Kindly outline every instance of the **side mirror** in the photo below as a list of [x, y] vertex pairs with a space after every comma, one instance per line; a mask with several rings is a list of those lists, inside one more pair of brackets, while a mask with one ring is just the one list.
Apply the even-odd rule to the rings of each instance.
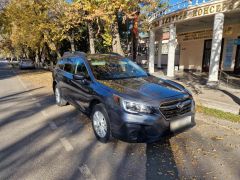
[[74, 74], [73, 77], [74, 80], [85, 80], [85, 77], [82, 75]]

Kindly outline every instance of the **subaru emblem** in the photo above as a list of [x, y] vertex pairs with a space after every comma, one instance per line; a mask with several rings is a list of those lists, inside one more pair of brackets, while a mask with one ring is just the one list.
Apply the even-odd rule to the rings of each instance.
[[180, 102], [176, 105], [178, 109], [182, 109], [184, 105], [184, 104]]

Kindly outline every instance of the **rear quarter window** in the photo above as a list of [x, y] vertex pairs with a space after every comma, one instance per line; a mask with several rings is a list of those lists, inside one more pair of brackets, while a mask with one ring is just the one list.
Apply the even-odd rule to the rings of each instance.
[[57, 64], [57, 68], [63, 70], [64, 70], [64, 64], [63, 60], [59, 60]]
[[64, 61], [64, 71], [68, 72], [69, 73], [74, 73], [75, 67], [74, 60], [70, 58], [66, 59]]

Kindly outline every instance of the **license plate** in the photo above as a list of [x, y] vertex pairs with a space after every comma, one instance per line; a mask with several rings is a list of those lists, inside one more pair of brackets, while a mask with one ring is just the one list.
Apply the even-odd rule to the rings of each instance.
[[175, 131], [182, 128], [187, 126], [191, 124], [191, 116], [188, 116], [186, 117], [172, 121], [170, 123], [170, 129], [171, 131]]

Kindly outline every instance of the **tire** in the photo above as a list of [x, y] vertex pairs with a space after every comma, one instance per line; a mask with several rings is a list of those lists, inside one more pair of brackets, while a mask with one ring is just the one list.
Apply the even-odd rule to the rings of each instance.
[[[95, 135], [98, 140], [103, 143], [107, 143], [110, 139], [111, 135], [110, 122], [107, 112], [104, 105], [101, 103], [94, 106], [93, 109], [91, 116], [92, 123], [92, 127]], [[103, 127], [98, 127], [101, 126]]]
[[58, 85], [55, 86], [55, 92], [54, 90], [56, 103], [58, 106], [66, 106], [67, 105], [67, 101], [62, 98], [62, 94], [60, 88], [59, 89]]

